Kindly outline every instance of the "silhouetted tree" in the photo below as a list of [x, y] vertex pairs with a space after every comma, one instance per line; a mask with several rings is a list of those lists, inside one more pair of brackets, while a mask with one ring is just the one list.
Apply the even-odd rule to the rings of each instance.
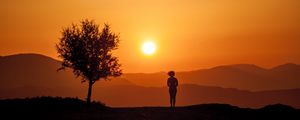
[[81, 21], [79, 25], [73, 24], [69, 27], [63, 29], [62, 34], [60, 41], [56, 46], [59, 56], [59, 57], [63, 59], [62, 66], [59, 70], [64, 69], [67, 67], [73, 69], [73, 72], [77, 77], [82, 76], [82, 82], [88, 81], [87, 107], [89, 111], [89, 109], [91, 104], [91, 100], [92, 86], [95, 82], [102, 79], [106, 79], [111, 76], [115, 77], [119, 76], [123, 73], [120, 68], [120, 64], [118, 62], [118, 58], [112, 55], [112, 50], [117, 49], [119, 41], [119, 36], [111, 31], [109, 25], [105, 24], [101, 32], [99, 29], [99, 26], [93, 21], [85, 19]]

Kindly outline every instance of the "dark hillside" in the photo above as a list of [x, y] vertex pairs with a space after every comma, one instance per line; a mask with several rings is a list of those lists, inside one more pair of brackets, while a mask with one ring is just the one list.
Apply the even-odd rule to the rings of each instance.
[[13, 119], [25, 119], [62, 120], [97, 120], [101, 119], [108, 120], [165, 120], [169, 119], [176, 120], [192, 120], [196, 119], [209, 120], [258, 120], [266, 119], [265, 120], [273, 119], [292, 120], [300, 120], [300, 110], [292, 107], [280, 104], [270, 105], [264, 107], [259, 109], [241, 108], [227, 104], [205, 104], [182, 107], [178, 107], [172, 110], [167, 107], [143, 107], [121, 108], [114, 108], [106, 107], [102, 104], [98, 102], [93, 102], [93, 111], [89, 113], [84, 110], [84, 101], [75, 98], [47, 97], [35, 97], [37, 98], [16, 99], [12, 99], [0, 100], [0, 110], [2, 118]]

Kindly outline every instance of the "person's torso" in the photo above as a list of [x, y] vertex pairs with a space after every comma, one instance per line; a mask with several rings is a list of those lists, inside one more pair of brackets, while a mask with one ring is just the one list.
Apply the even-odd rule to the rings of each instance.
[[168, 82], [170, 90], [171, 89], [176, 89], [178, 83], [176, 78], [174, 77], [170, 77], [169, 79], [168, 77]]

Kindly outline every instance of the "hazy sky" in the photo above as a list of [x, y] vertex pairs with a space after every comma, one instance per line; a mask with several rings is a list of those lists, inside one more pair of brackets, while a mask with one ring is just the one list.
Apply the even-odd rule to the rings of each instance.
[[[223, 64], [246, 63], [255, 64], [265, 67], [270, 67], [287, 62], [300, 63], [300, 0], [46, 0], [0, 0], [0, 55], [9, 55], [19, 53], [40, 53], [57, 59], [57, 55], [55, 45], [58, 42], [62, 28], [86, 18], [93, 19], [102, 26], [105, 22], [110, 24], [113, 31], [120, 34], [121, 40], [120, 49], [115, 52], [119, 57], [125, 72], [153, 72], [170, 70], [171, 69], [179, 71], [210, 67]], [[157, 46], [157, 50], [155, 54], [151, 56], [144, 55], [141, 51], [141, 43], [147, 39], [153, 39]]]

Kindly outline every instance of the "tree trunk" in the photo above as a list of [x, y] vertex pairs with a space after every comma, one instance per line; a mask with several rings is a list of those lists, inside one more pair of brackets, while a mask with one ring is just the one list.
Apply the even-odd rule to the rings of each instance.
[[91, 80], [89, 80], [88, 90], [87, 99], [87, 111], [90, 111], [91, 107], [91, 100], [92, 86], [93, 84]]

